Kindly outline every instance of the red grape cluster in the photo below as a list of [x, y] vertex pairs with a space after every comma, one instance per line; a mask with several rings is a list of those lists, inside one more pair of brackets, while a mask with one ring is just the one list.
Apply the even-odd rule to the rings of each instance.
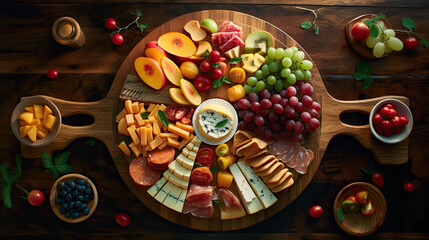
[[386, 136], [390, 136], [394, 134], [397, 134], [403, 131], [404, 127], [408, 124], [408, 118], [404, 116], [397, 116], [397, 112], [391, 104], [386, 104], [378, 113], [374, 115], [372, 120], [375, 125], [374, 130], [379, 134], [381, 134]]
[[252, 92], [246, 97], [235, 103], [234, 106], [237, 109], [240, 120], [237, 127], [242, 130], [247, 130], [255, 132], [258, 136], [263, 137], [268, 140], [277, 140], [284, 136], [291, 136], [294, 141], [299, 142], [308, 134], [312, 133], [321, 125], [317, 117], [321, 108], [320, 104], [314, 101], [311, 96], [313, 95], [313, 88], [310, 83], [303, 83], [303, 81], [298, 81], [295, 85], [289, 86], [286, 90], [282, 90], [278, 93], [272, 94], [267, 89], [263, 89], [259, 94]]

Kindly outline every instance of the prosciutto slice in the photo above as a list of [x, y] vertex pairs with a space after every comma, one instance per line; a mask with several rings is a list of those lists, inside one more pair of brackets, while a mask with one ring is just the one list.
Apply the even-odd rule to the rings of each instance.
[[218, 190], [219, 198], [224, 205], [228, 208], [233, 208], [241, 211], [242, 207], [239, 200], [234, 194], [234, 193], [229, 190], [225, 188], [221, 188]]
[[202, 186], [192, 183], [191, 182], [186, 198], [185, 205], [184, 203], [183, 213], [191, 213], [193, 216], [203, 218], [210, 218], [213, 214], [213, 209], [212, 200], [217, 197], [214, 193], [215, 186]]
[[300, 143], [289, 141], [291, 140], [280, 140], [269, 145], [268, 148], [269, 153], [274, 155], [278, 160], [286, 164], [290, 168], [294, 168], [297, 172], [301, 174], [305, 174], [309, 165], [314, 158], [314, 154], [311, 150], [301, 147]]
[[241, 32], [242, 30], [242, 28], [236, 25], [230, 21], [225, 21], [219, 26], [218, 31], [219, 32]]
[[220, 45], [220, 49], [224, 52], [225, 52], [237, 46], [244, 46], [245, 44], [240, 37], [236, 36], [235, 36], [231, 38], [228, 41], [222, 45]]

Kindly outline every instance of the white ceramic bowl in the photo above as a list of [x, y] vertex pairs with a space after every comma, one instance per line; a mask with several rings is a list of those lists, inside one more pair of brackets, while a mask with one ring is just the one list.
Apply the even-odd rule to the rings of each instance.
[[[394, 99], [386, 99], [379, 102], [375, 105], [371, 111], [369, 118], [369, 122], [371, 131], [374, 136], [379, 140], [385, 143], [391, 144], [395, 144], [400, 142], [407, 138], [411, 132], [413, 127], [413, 117], [411, 111], [406, 104], [398, 100]], [[385, 104], [390, 104], [394, 107], [397, 112], [397, 116], [403, 116], [407, 117], [409, 121], [402, 132], [398, 134], [394, 134], [388, 137], [377, 133], [374, 128], [374, 125], [372, 120], [374, 115], [378, 113]]]
[[[11, 127], [13, 132], [17, 139], [27, 146], [34, 147], [40, 147], [45, 146], [50, 143], [55, 139], [58, 134], [60, 130], [62, 120], [60, 112], [56, 105], [48, 99], [41, 96], [32, 96], [22, 100], [21, 102], [17, 104], [13, 111], [11, 118]], [[40, 139], [38, 138], [34, 143], [26, 137], [21, 137], [20, 134], [19, 127], [20, 127], [18, 118], [20, 114], [24, 112], [26, 107], [33, 106], [35, 104], [46, 105], [53, 111], [53, 115], [58, 119], [53, 129], [45, 138]]]

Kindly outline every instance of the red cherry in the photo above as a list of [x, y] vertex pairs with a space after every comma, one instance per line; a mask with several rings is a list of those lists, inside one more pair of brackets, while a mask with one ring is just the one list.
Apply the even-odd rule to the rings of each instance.
[[387, 107], [383, 107], [380, 111], [379, 113], [383, 118], [387, 118], [388, 117], [388, 113], [390, 110], [391, 109]]
[[384, 131], [387, 131], [392, 129], [392, 125], [391, 121], [387, 120], [384, 120], [382, 123], [382, 127]]
[[404, 44], [407, 49], [412, 50], [418, 47], [419, 42], [418, 41], [415, 37], [410, 37], [406, 39], [405, 38]]
[[380, 188], [382, 188], [384, 184], [383, 176], [378, 172], [375, 172], [372, 176], [372, 180], [375, 185]]
[[377, 125], [381, 124], [383, 120], [382, 116], [379, 114], [375, 114], [373, 117], [373, 122]]
[[217, 63], [220, 59], [221, 56], [219, 51], [215, 50], [212, 50], [210, 53], [210, 61], [213, 63]]
[[392, 104], [387, 104], [383, 107], [387, 107], [391, 109], [395, 109], [394, 108]]
[[413, 183], [407, 182], [409, 183], [405, 183], [404, 186], [404, 190], [408, 192], [413, 192], [415, 188]]
[[310, 208], [309, 211], [309, 215], [314, 218], [320, 217], [322, 215], [323, 211], [322, 207], [320, 206], [314, 206]]
[[39, 190], [33, 190], [28, 194], [27, 198], [28, 202], [33, 206], [40, 206], [44, 201], [45, 197], [43, 192]]
[[121, 45], [124, 41], [124, 39], [122, 35], [118, 33], [117, 33], [113, 35], [112, 38], [112, 43], [116, 45]]
[[388, 137], [392, 136], [394, 132], [393, 132], [392, 128], [391, 130], [386, 130], [384, 131], [384, 135]]
[[394, 118], [392, 117], [396, 116], [397, 113], [395, 109], [390, 109], [387, 113], [388, 118]]
[[115, 20], [116, 19], [111, 18], [107, 18], [105, 22], [105, 27], [110, 30], [111, 30], [115, 29], [117, 24]]
[[383, 133], [383, 129], [382, 129], [381, 125], [378, 125], [374, 127], [375, 131], [379, 134], [382, 134]]
[[398, 116], [394, 116], [391, 121], [393, 126], [394, 127], [396, 128], [401, 127], [401, 122], [399, 117]]
[[121, 213], [119, 214], [117, 214], [115, 218], [118, 224], [122, 226], [126, 226], [130, 224], [130, 218], [127, 214]]
[[58, 77], [58, 73], [57, 70], [53, 69], [49, 69], [47, 73], [47, 77], [51, 79], [57, 78]]
[[397, 127], [399, 128], [394, 128], [393, 131], [394, 134], [398, 134], [402, 132], [404, 128], [402, 127]]
[[403, 116], [400, 116], [401, 126], [404, 127], [408, 124], [409, 121], [407, 117]]

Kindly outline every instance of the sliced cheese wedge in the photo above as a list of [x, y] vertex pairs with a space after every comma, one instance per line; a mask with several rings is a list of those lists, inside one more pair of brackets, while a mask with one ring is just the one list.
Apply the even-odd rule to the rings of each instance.
[[161, 203], [163, 203], [167, 196], [170, 192], [175, 186], [171, 183], [167, 181], [167, 182], [160, 190], [155, 196], [154, 198]]
[[240, 160], [237, 164], [246, 178], [247, 180], [250, 184], [253, 190], [265, 209], [266, 209], [273, 205], [278, 199], [266, 185], [260, 177], [255, 173], [251, 167], [244, 162]]
[[229, 166], [229, 168], [234, 178], [234, 180], [238, 189], [239, 194], [248, 214], [253, 214], [257, 212], [258, 212], [264, 208], [256, 195], [243, 174], [240, 170], [236, 163], [232, 164], [234, 165]]
[[181, 211], [176, 210], [175, 207], [178, 200], [179, 199], [183, 189], [173, 185], [170, 190], [165, 199], [162, 203], [167, 207], [176, 211], [181, 212], [182, 209], [179, 210]]
[[163, 177], [159, 179], [158, 182], [153, 185], [147, 190], [148, 194], [152, 196], [153, 197], [157, 194], [167, 181], [167, 179]]
[[189, 159], [185, 156], [182, 154], [180, 154], [177, 158], [176, 160], [184, 167], [190, 170], [193, 168], [194, 163], [195, 162]]

